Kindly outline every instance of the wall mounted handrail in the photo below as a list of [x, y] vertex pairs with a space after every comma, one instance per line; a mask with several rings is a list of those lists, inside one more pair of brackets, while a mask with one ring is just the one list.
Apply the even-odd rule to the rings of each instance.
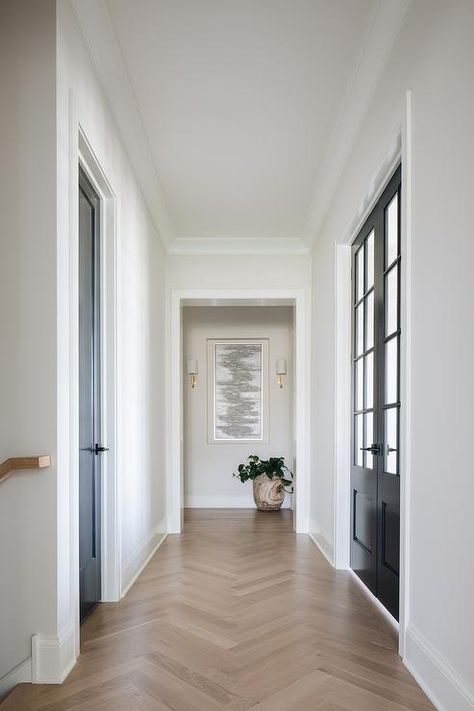
[[7, 479], [17, 470], [33, 469], [37, 469], [49, 467], [51, 464], [51, 459], [49, 455], [37, 455], [39, 456], [24, 457], [10, 458], [4, 461], [0, 466], [0, 483], [4, 482]]

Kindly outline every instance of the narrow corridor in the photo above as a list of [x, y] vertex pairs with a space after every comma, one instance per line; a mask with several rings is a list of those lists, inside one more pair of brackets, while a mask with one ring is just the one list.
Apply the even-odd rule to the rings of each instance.
[[184, 534], [168, 536], [132, 589], [120, 603], [99, 605], [82, 626], [82, 653], [75, 668], [62, 686], [20, 685], [4, 704], [5, 711], [130, 711], [244, 709], [294, 711], [386, 711], [398, 709], [420, 710], [433, 708], [398, 658], [396, 636], [391, 626], [370, 603], [347, 572], [333, 570], [307, 536], [293, 534], [290, 510], [270, 514], [251, 510], [194, 510], [186, 511]]

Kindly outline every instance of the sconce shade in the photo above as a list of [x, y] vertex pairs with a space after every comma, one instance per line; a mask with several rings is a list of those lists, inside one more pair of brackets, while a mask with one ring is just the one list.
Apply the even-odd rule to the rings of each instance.
[[286, 375], [287, 371], [287, 366], [286, 359], [280, 358], [282, 359], [277, 359], [276, 364], [276, 371], [277, 375]]
[[190, 375], [197, 375], [198, 373], [198, 363], [197, 359], [188, 359], [187, 362], [187, 374]]

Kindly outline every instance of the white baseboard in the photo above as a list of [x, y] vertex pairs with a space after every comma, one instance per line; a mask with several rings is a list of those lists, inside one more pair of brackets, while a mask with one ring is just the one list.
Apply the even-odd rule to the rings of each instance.
[[310, 518], [308, 524], [308, 534], [310, 538], [316, 545], [320, 551], [333, 568], [334, 566], [334, 547], [330, 542], [327, 535], [317, 523], [314, 519]]
[[467, 685], [429, 643], [410, 621], [406, 631], [406, 643], [404, 664], [430, 699], [438, 711], [472, 711], [474, 707], [474, 691], [469, 689]]
[[359, 586], [363, 592], [366, 596], [398, 633], [399, 633], [399, 623], [384, 606], [375, 596], [364, 583], [356, 574], [350, 567], [348, 570], [351, 575], [353, 579]]
[[21, 683], [31, 683], [32, 679], [32, 659], [30, 657], [18, 665], [7, 674], [0, 679], [0, 701], [17, 685]]
[[58, 636], [47, 636], [39, 634], [34, 635], [32, 639], [32, 682], [43, 684], [61, 684], [75, 665], [76, 661], [74, 632], [75, 630], [73, 623], [62, 633]]
[[150, 532], [136, 547], [127, 557], [123, 564], [123, 574], [121, 588], [121, 597], [125, 596], [148, 563], [167, 536], [167, 520], [163, 519], [157, 526], [153, 528]]
[[[252, 495], [246, 496], [224, 496], [202, 495], [187, 495], [184, 502], [185, 508], [234, 508], [238, 509], [245, 508], [249, 508], [256, 509]], [[285, 497], [282, 508], [289, 508], [291, 503], [291, 497]]]

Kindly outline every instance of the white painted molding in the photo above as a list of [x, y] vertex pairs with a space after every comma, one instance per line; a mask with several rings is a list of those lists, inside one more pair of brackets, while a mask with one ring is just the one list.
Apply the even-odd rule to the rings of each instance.
[[409, 621], [406, 631], [406, 647], [403, 661], [405, 665], [432, 702], [438, 711], [471, 711], [474, 707], [474, 691], [450, 666], [427, 641], [413, 623]]
[[310, 517], [308, 525], [309, 532], [308, 534], [310, 538], [317, 547], [332, 567], [334, 567], [334, 547], [330, 542], [327, 534], [312, 517], [311, 519]]
[[379, 80], [384, 70], [409, 8], [411, 0], [385, 0], [375, 4], [375, 8], [353, 77], [324, 159], [306, 224], [304, 235], [305, 242], [310, 247], [318, 236], [323, 224], [365, 116]]
[[157, 526], [152, 529], [149, 533], [135, 548], [127, 557], [124, 561], [123, 566], [123, 575], [121, 589], [121, 598], [125, 596], [149, 562], [159, 547], [163, 542], [167, 535], [167, 520], [163, 519]]
[[398, 633], [399, 631], [399, 624], [397, 621], [378, 599], [375, 596], [350, 567], [349, 572], [351, 576], [361, 589], [364, 594], [391, 625]]
[[[184, 500], [185, 508], [213, 508], [236, 509], [256, 509], [252, 494], [245, 496], [223, 496], [201, 495], [186, 495]], [[291, 497], [286, 496], [282, 508], [290, 508], [291, 501]]]
[[32, 659], [29, 657], [0, 679], [0, 701], [17, 685], [23, 683], [32, 683]]
[[73, 622], [58, 636], [48, 636], [37, 634], [32, 637], [32, 682], [42, 684], [61, 684], [65, 679], [76, 663], [75, 642], [75, 623]]
[[122, 137], [155, 225], [165, 249], [172, 241], [172, 228], [166, 203], [141, 116], [139, 111], [113, 23], [104, 0], [70, 0], [82, 33], [101, 82], [104, 93], [108, 100], [115, 121]]
[[169, 246], [168, 253], [172, 255], [271, 255], [309, 255], [309, 250], [301, 238], [249, 238], [245, 237], [239, 238], [197, 238], [177, 238]]

